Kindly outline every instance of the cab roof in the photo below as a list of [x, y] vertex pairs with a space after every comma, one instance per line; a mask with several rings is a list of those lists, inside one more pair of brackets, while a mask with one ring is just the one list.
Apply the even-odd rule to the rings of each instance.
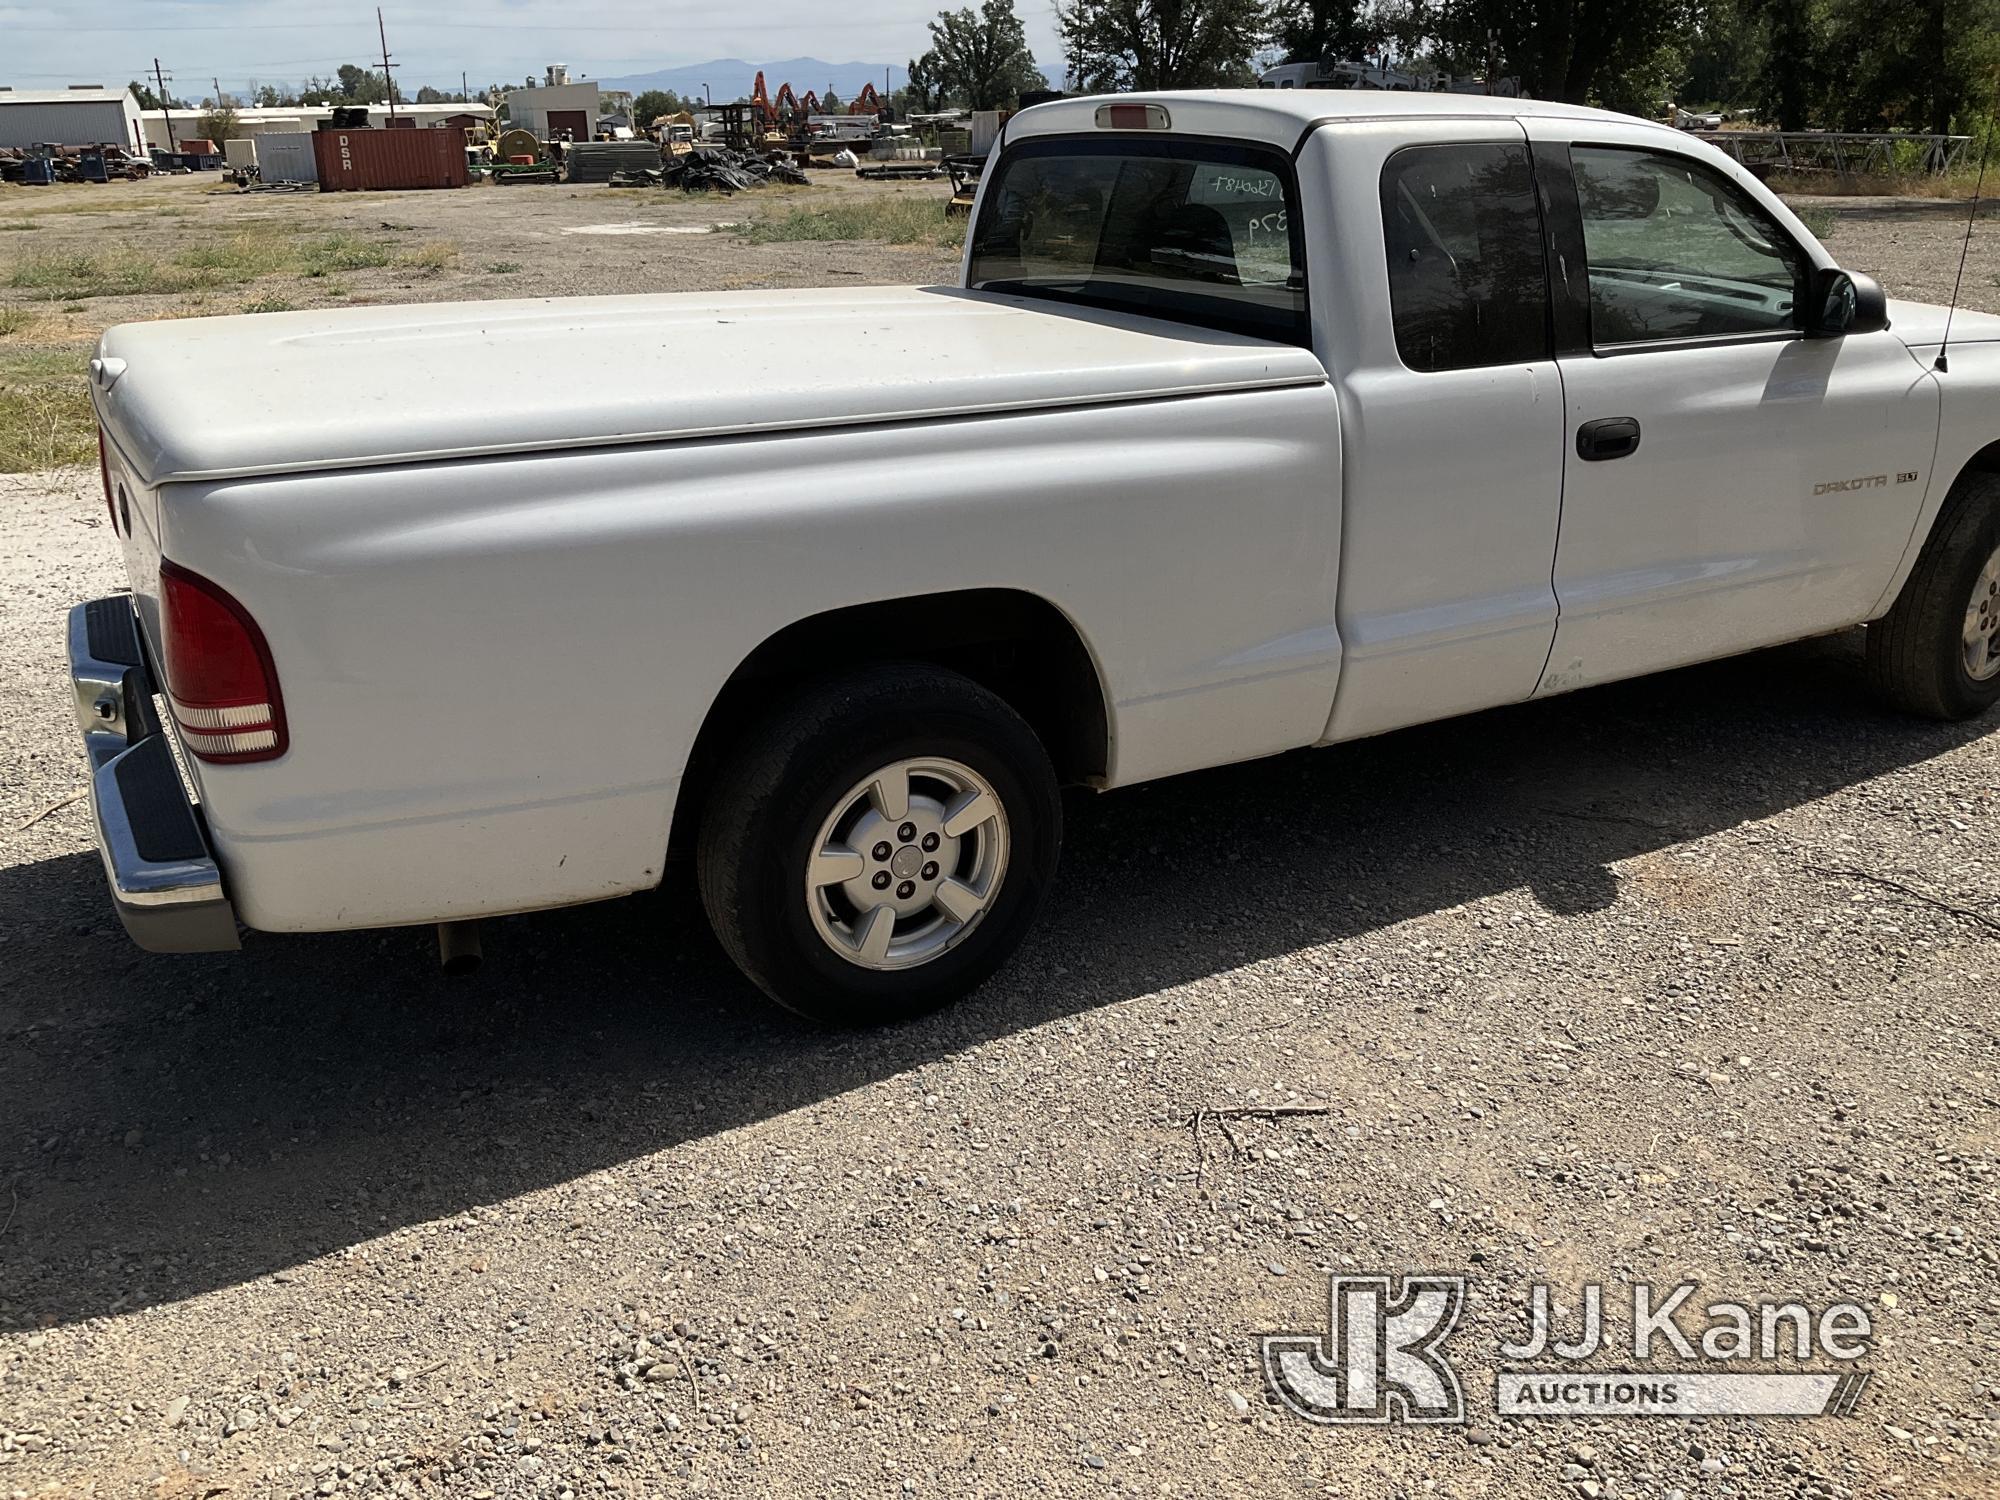
[[1002, 142], [1030, 136], [1095, 131], [1095, 111], [1100, 104], [1158, 104], [1168, 109], [1172, 132], [1258, 141], [1289, 151], [1317, 124], [1346, 120], [1551, 117], [1599, 120], [1627, 125], [1650, 124], [1669, 134], [1672, 128], [1629, 115], [1553, 101], [1436, 92], [1254, 88], [1083, 96], [1035, 105], [1008, 120]]

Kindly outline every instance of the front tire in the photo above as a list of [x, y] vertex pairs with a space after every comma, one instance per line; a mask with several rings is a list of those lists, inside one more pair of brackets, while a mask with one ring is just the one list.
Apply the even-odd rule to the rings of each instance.
[[1870, 682], [1889, 703], [1907, 712], [1944, 721], [1975, 717], [2000, 700], [2000, 475], [1971, 472], [1957, 482], [1892, 610], [1867, 629], [1866, 654]]
[[697, 873], [704, 906], [722, 946], [749, 978], [780, 1004], [811, 1019], [840, 1026], [877, 1024], [921, 1014], [969, 993], [1005, 961], [1031, 926], [1055, 870], [1061, 838], [1060, 798], [1048, 755], [1032, 730], [1002, 699], [960, 674], [921, 663], [879, 668], [813, 686], [783, 703], [748, 733], [707, 800], [697, 845]]

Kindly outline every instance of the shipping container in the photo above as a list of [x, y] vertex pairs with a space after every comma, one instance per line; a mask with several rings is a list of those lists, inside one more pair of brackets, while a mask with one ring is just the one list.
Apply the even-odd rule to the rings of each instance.
[[318, 170], [313, 150], [314, 134], [310, 132], [264, 134], [256, 137], [259, 180], [268, 183], [309, 183], [318, 181]]
[[316, 133], [313, 142], [319, 184], [324, 191], [375, 190], [464, 187], [470, 182], [463, 130], [455, 127], [389, 131], [385, 129], [325, 130]]
[[240, 171], [258, 167], [258, 151], [255, 138], [245, 136], [226, 139], [223, 143], [225, 162], [229, 168]]

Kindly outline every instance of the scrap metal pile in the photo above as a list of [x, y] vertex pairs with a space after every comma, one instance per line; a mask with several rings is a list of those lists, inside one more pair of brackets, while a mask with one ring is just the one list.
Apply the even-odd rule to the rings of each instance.
[[145, 177], [153, 170], [153, 163], [116, 145], [66, 146], [51, 144], [28, 147], [0, 147], [0, 181], [40, 185], [57, 182], [104, 182]]
[[789, 156], [781, 152], [746, 152], [720, 147], [700, 146], [681, 154], [664, 157], [660, 166], [639, 172], [619, 172], [610, 177], [611, 186], [655, 185], [680, 188], [685, 192], [714, 191], [729, 193], [757, 188], [774, 181], [803, 187], [810, 182], [806, 174]]

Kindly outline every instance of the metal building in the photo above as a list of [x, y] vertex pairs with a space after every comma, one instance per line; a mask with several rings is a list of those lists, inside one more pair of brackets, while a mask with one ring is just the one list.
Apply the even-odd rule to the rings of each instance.
[[48, 143], [67, 146], [118, 145], [142, 152], [145, 148], [138, 103], [128, 90], [97, 85], [78, 85], [56, 90], [22, 90], [0, 85], [0, 146], [19, 147]]
[[571, 81], [564, 65], [549, 65], [545, 84], [507, 92], [508, 126], [530, 130], [540, 141], [561, 138], [576, 141], [591, 141], [598, 126], [600, 91], [595, 81]]

